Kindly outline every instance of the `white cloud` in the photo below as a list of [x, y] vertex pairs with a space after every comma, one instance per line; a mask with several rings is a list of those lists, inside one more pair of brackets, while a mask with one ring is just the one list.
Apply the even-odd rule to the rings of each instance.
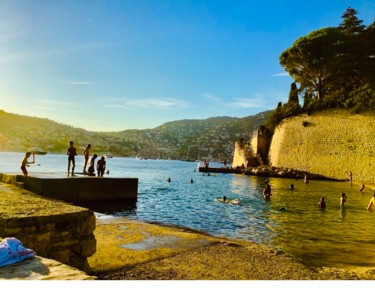
[[230, 106], [234, 108], [263, 108], [258, 98], [234, 98], [232, 102], [229, 103], [229, 107]]
[[202, 97], [215, 102], [221, 102], [221, 99], [218, 97], [214, 95], [206, 93], [205, 93], [201, 95]]
[[113, 103], [112, 104], [108, 104], [104, 105], [104, 107], [111, 108], [116, 108], [125, 109], [129, 109], [131, 108], [123, 104], [115, 103], [117, 104]]
[[110, 108], [126, 109], [145, 108], [164, 110], [169, 110], [187, 108], [188, 104], [186, 101], [176, 99], [172, 98], [154, 98], [132, 99], [128, 99], [112, 98], [110, 102], [105, 105], [105, 107]]
[[69, 81], [66, 83], [73, 85], [90, 85], [93, 83], [86, 81]]
[[185, 101], [172, 98], [146, 98], [144, 99], [138, 99], [130, 100], [125, 102], [125, 105], [138, 108], [153, 108], [165, 110], [171, 110], [177, 108], [186, 108], [187, 106], [187, 102]]
[[272, 76], [277, 77], [289, 76], [289, 73], [287, 72], [284, 72], [280, 73], [272, 74]]

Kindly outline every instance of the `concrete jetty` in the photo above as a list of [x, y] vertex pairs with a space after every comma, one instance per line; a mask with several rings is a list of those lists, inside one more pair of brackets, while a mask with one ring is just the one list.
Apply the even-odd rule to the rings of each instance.
[[214, 168], [208, 167], [210, 168], [203, 167], [199, 167], [198, 171], [200, 172], [207, 173], [224, 173], [239, 174], [243, 174], [244, 170], [239, 168]]
[[74, 203], [103, 201], [114, 200], [124, 200], [137, 201], [138, 178], [95, 177], [85, 176], [66, 177], [59, 173], [37, 173], [27, 177], [16, 174], [8, 174], [0, 173], [0, 182], [16, 185], [42, 196], [61, 200]]

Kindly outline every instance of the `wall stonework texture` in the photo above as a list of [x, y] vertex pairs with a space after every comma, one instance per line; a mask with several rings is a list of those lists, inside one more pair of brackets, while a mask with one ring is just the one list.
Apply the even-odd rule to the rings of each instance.
[[270, 148], [269, 155], [270, 165], [277, 167], [285, 167], [319, 174], [333, 178], [341, 179], [348, 178], [349, 171], [353, 171], [353, 181], [358, 182], [371, 183], [375, 183], [375, 112], [357, 114], [353, 115], [345, 110], [328, 110], [307, 116], [306, 114], [283, 120], [277, 127], [273, 136]]

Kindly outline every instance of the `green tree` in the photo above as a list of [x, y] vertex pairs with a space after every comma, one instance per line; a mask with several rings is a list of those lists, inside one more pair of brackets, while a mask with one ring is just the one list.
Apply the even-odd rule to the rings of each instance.
[[339, 26], [339, 28], [345, 37], [341, 55], [341, 64], [343, 72], [345, 73], [341, 78], [340, 88], [344, 88], [347, 93], [363, 85], [364, 79], [364, 74], [363, 70], [366, 62], [365, 57], [363, 43], [365, 41], [364, 34], [366, 26], [362, 25], [363, 21], [357, 18], [357, 11], [349, 6], [341, 17], [343, 20]]
[[330, 27], [314, 31], [304, 37], [297, 39], [291, 47], [280, 54], [280, 63], [294, 80], [300, 84], [300, 91], [307, 90], [317, 99], [323, 99], [325, 94], [331, 90], [334, 86], [338, 76], [342, 75], [340, 63], [340, 55], [344, 41], [342, 32], [337, 28]]
[[290, 93], [289, 94], [288, 103], [297, 103], [298, 105], [299, 101], [298, 95], [299, 91], [295, 82], [291, 83]]
[[339, 28], [347, 35], [352, 36], [357, 35], [361, 33], [365, 30], [365, 25], [362, 24], [364, 20], [359, 20], [357, 17], [357, 12], [354, 8], [348, 7], [341, 17], [344, 20], [340, 23]]
[[375, 89], [375, 19], [374, 22], [367, 27], [365, 31], [361, 35], [361, 47], [363, 51], [363, 57], [360, 69], [365, 83], [367, 83], [371, 86], [374, 91]]

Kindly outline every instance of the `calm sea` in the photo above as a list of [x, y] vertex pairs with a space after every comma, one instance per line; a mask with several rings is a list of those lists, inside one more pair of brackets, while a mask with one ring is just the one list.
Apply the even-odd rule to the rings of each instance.
[[[124, 216], [136, 220], [157, 222], [176, 225], [204, 231], [212, 235], [229, 237], [267, 245], [281, 250], [303, 260], [310, 265], [342, 267], [361, 266], [375, 266], [375, 238], [374, 233], [375, 213], [367, 213], [366, 208], [373, 192], [368, 187], [363, 193], [359, 193], [359, 186], [336, 182], [311, 181], [307, 184], [300, 180], [270, 178], [273, 196], [271, 201], [264, 201], [261, 195], [267, 178], [229, 174], [213, 174], [209, 176], [197, 172], [197, 163], [193, 162], [158, 160], [137, 160], [133, 158], [114, 158], [107, 159], [107, 168], [111, 177], [130, 177], [139, 179], [138, 199], [135, 206], [107, 212], [113, 216]], [[28, 168], [30, 174], [44, 172], [58, 172], [65, 176], [67, 167], [67, 156], [48, 154], [44, 156], [36, 156], [37, 163]], [[20, 163], [23, 153], [0, 153], [0, 172], [20, 172]], [[225, 195], [228, 198], [237, 198], [241, 201], [239, 205], [219, 203], [216, 199]], [[326, 197], [327, 209], [323, 212], [316, 207], [320, 197]], [[346, 192], [347, 202], [345, 208], [340, 207], [340, 192]], [[83, 156], [78, 156], [76, 162], [76, 172], [82, 172]], [[289, 190], [289, 184], [295, 184], [295, 190]], [[214, 167], [223, 165], [216, 163], [210, 163]], [[170, 178], [171, 182], [166, 181]]]

